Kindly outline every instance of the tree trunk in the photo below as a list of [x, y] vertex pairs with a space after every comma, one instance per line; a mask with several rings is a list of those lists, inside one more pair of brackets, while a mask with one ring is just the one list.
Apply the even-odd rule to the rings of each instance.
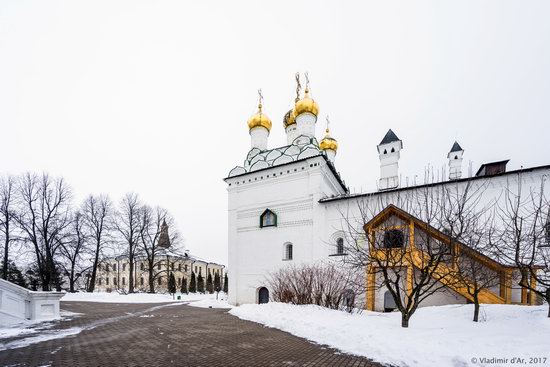
[[9, 225], [8, 218], [5, 218], [5, 241], [4, 248], [3, 267], [3, 271], [2, 278], [7, 281], [8, 273], [8, 258], [9, 252], [8, 254], [9, 248], [9, 240], [10, 242], [9, 233]]
[[408, 328], [409, 324], [409, 320], [410, 316], [406, 313], [402, 313], [402, 322], [401, 326], [404, 328]]
[[94, 292], [97, 274], [97, 270], [99, 259], [99, 246], [96, 246], [96, 254], [95, 254], [93, 266], [92, 270], [92, 274], [90, 278], [87, 290], [87, 292]]
[[153, 274], [153, 265], [149, 264], [149, 272], [148, 270], [149, 276], [149, 281], [148, 279], [149, 287], [149, 293], [155, 293], [154, 283]]
[[476, 293], [473, 297], [474, 299], [474, 315], [473, 320], [474, 322], [478, 322], [479, 316], [479, 312], [480, 308], [478, 296]]
[[129, 293], [134, 293], [134, 262], [133, 255], [129, 257]]

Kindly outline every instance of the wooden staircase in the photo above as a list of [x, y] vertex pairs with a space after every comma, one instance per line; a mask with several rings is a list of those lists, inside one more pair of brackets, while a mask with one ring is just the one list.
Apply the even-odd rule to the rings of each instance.
[[[452, 275], [453, 271], [449, 266], [441, 262], [433, 273], [439, 278], [441, 283], [467, 299], [473, 302], [473, 297], [468, 292], [467, 287], [459, 285], [460, 283], [456, 277]], [[479, 303], [494, 304], [504, 304], [506, 303], [505, 299], [487, 289], [482, 289], [478, 296]], [[427, 259], [423, 259], [427, 256], [421, 251], [417, 250], [413, 250], [410, 257], [412, 261], [412, 265], [418, 268], [424, 267], [424, 264]]]

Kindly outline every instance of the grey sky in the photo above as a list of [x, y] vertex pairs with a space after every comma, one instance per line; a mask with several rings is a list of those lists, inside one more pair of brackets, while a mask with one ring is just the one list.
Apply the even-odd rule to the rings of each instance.
[[332, 134], [340, 143], [335, 165], [351, 188], [374, 189], [380, 172], [376, 147], [389, 127], [405, 142], [399, 169], [403, 177], [422, 176], [428, 163], [440, 169], [455, 138], [465, 150], [465, 173], [470, 159], [475, 170], [483, 162], [511, 158], [509, 169], [550, 163], [550, 1], [486, 1], [270, 2], [248, 1], [146, 2], [4, 1], [0, 2], [0, 172], [17, 174], [26, 171], [44, 171], [64, 176], [73, 187], [77, 201], [90, 193], [108, 193], [116, 201], [127, 191], [137, 191], [145, 202], [167, 207], [174, 215], [188, 247], [194, 254], [225, 263], [227, 259], [227, 199], [223, 178], [236, 164], [242, 164], [250, 144], [246, 122], [257, 106], [256, 89], [263, 88], [265, 111], [274, 122], [268, 146], [274, 147], [286, 144], [281, 120], [294, 99], [294, 72], [309, 70], [312, 94], [322, 108], [316, 135], [322, 136], [326, 114], [330, 115]]

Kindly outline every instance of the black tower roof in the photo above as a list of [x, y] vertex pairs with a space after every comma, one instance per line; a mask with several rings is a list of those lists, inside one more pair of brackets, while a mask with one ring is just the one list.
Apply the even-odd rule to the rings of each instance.
[[400, 141], [400, 140], [396, 135], [390, 128], [382, 140], [379, 145], [388, 144], [396, 141]]

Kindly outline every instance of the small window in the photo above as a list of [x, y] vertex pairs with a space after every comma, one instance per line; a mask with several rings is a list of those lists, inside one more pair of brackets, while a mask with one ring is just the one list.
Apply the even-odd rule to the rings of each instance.
[[157, 282], [158, 285], [161, 285], [162, 283], [162, 277], [158, 277]]
[[182, 265], [180, 262], [178, 265], [178, 271], [182, 272], [181, 271], [182, 269]]
[[182, 278], [180, 276], [178, 279], [178, 286], [182, 286], [181, 285]]
[[122, 277], [122, 285], [124, 286], [126, 284], [126, 280], [125, 277]]
[[383, 154], [387, 154], [387, 150], [385, 149], [383, 153]]
[[339, 255], [343, 255], [344, 253], [344, 242], [343, 238], [338, 238], [336, 242], [336, 254]]
[[277, 226], [277, 217], [275, 213], [269, 209], [267, 209], [261, 214], [260, 219], [260, 228]]
[[101, 278], [98, 278], [98, 285], [101, 286], [102, 280], [101, 282]]
[[395, 151], [395, 150], [392, 146], [391, 153], [394, 153]]
[[117, 265], [116, 264], [117, 263], [113, 264], [113, 271], [116, 271], [117, 269]]
[[161, 270], [161, 264], [160, 261], [157, 265], [157, 270]]
[[113, 279], [113, 285], [117, 286], [115, 285], [117, 285], [117, 280], [115, 276]]
[[143, 271], [144, 271], [144, 263], [140, 263], [140, 270]]
[[108, 273], [110, 271], [109, 264], [106, 264], [105, 267], [105, 269]]
[[291, 243], [287, 243], [288, 244], [285, 244], [284, 252], [285, 250], [284, 256], [284, 260], [292, 260], [293, 258], [293, 246]]
[[122, 271], [125, 271], [126, 269], [126, 265], [124, 262], [122, 265]]
[[107, 276], [106, 281], [106, 285], [109, 285], [109, 279]]
[[144, 279], [142, 276], [140, 279], [140, 285], [143, 286], [144, 284]]
[[399, 230], [393, 229], [394, 230], [389, 230], [385, 231], [384, 235], [384, 239], [383, 242], [384, 248], [402, 248], [404, 244], [404, 236], [403, 232]]

